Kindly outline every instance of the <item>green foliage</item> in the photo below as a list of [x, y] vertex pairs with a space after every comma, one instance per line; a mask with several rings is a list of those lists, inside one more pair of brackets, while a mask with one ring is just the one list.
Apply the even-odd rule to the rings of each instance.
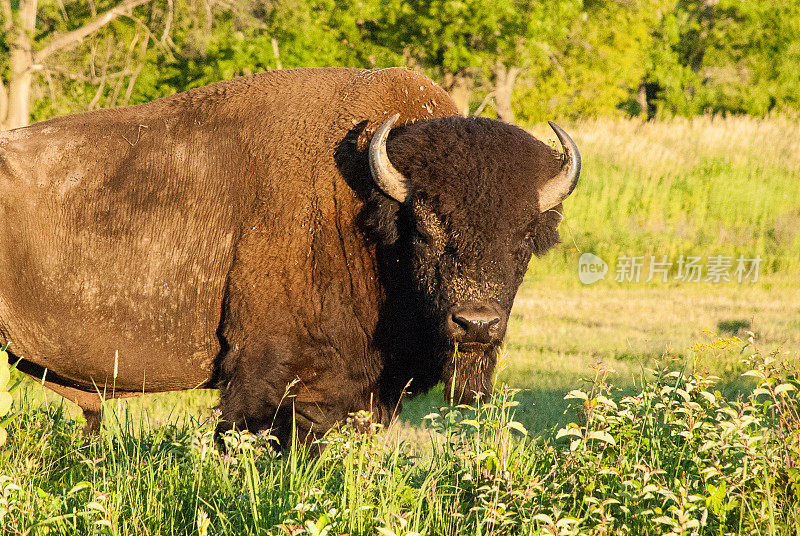
[[[140, 102], [231, 77], [283, 67], [348, 66], [371, 68], [405, 64], [424, 71], [447, 88], [471, 100], [472, 110], [498, 86], [497, 65], [521, 69], [512, 101], [516, 116], [523, 125], [559, 117], [634, 115], [669, 117], [713, 113], [743, 113], [761, 116], [773, 112], [797, 113], [800, 108], [800, 3], [769, 0], [632, 0], [624, 2], [595, 0], [469, 0], [404, 1], [394, 0], [305, 0], [211, 3], [194, 0], [153, 0], [44, 62], [37, 74], [33, 111], [34, 120], [92, 108]], [[40, 1], [35, 38], [39, 49], [58, 35], [81, 26], [93, 17], [92, 4], [99, 13], [117, 4], [114, 0], [87, 3]], [[8, 81], [7, 58], [13, 32], [0, 29], [0, 75]]]
[[800, 383], [796, 369], [759, 352], [752, 335], [747, 343], [739, 339], [722, 339], [691, 349], [696, 361], [723, 348], [743, 352], [755, 383], [746, 399], [728, 400], [714, 389], [715, 378], [683, 369], [657, 368], [636, 392], [624, 397], [606, 383], [606, 369], [599, 367], [589, 386], [566, 394], [575, 404], [570, 425], [541, 437], [531, 437], [515, 417], [517, 392], [503, 387], [479, 406], [446, 407], [425, 417], [430, 446], [421, 453], [408, 444], [389, 442], [365, 412], [357, 413], [317, 445], [277, 453], [269, 447], [270, 436], [229, 431], [223, 438], [224, 450], [214, 444], [214, 419], [139, 432], [113, 421], [101, 437], [86, 440], [57, 407], [35, 408], [23, 405], [8, 448], [0, 452], [0, 526], [12, 533], [61, 534], [379, 534], [386, 535], [440, 534], [792, 534], [800, 524]]
[[8, 416], [12, 406], [12, 397], [10, 392], [14, 387], [9, 388], [10, 374], [8, 356], [6, 351], [7, 345], [0, 349], [0, 448], [4, 445], [7, 439], [7, 433], [5, 429], [6, 425], [12, 417]]
[[519, 120], [525, 123], [541, 122], [553, 117], [579, 117], [616, 115], [620, 106], [627, 102], [638, 89], [644, 75], [643, 59], [650, 39], [644, 11], [632, 3], [603, 2], [558, 2], [550, 5], [551, 11], [544, 11], [546, 24], [562, 30], [562, 35], [555, 39], [536, 40], [534, 45], [540, 48], [540, 61], [528, 71], [520, 82], [516, 97]]
[[692, 0], [677, 2], [670, 10], [663, 13], [654, 27], [654, 37], [647, 77], [656, 87], [660, 111], [666, 115], [691, 115], [707, 112], [727, 112], [763, 115], [771, 111], [797, 110], [800, 85], [800, 47], [796, 38], [800, 25], [800, 5], [794, 2], [724, 0], [717, 2]]
[[317, 1], [293, 0], [274, 4], [266, 3], [249, 12], [222, 12], [215, 18], [213, 32], [200, 43], [194, 43], [186, 54], [186, 49], [194, 36], [190, 33], [179, 38], [187, 41], [175, 41], [175, 57], [169, 62], [167, 84], [172, 87], [185, 88], [197, 87], [224, 79], [278, 68], [315, 67], [327, 66], [376, 67], [395, 65], [400, 59], [386, 55], [365, 43], [362, 37], [362, 2], [349, 0], [323, 0]]
[[528, 51], [527, 41], [536, 37], [545, 39], [554, 31], [542, 23], [549, 19], [543, 15], [549, 9], [543, 4], [529, 0], [473, 1], [439, 0], [433, 2], [417, 1], [410, 2], [393, 0], [386, 3], [378, 12], [375, 32], [379, 41], [398, 51], [406, 49], [410, 57], [432, 73], [438, 73], [440, 78], [445, 73], [457, 73], [472, 69], [490, 68], [496, 60], [517, 65], [525, 62]]

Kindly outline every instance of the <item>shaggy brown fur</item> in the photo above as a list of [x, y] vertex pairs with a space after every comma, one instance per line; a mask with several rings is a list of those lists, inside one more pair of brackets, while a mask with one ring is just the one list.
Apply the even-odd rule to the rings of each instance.
[[[495, 346], [462, 348], [460, 361], [452, 365], [452, 343], [441, 328], [449, 307], [466, 300], [492, 300], [507, 314], [532, 253], [542, 254], [558, 241], [556, 212], [537, 214], [536, 186], [559, 172], [561, 162], [555, 152], [519, 129], [495, 121], [460, 118], [447, 94], [425, 77], [403, 69], [363, 70], [333, 68], [280, 71], [226, 81], [136, 106], [69, 116], [0, 134], [0, 343], [10, 342], [23, 371], [46, 380], [92, 412], [100, 390], [106, 396], [218, 386], [225, 425], [261, 429], [272, 426], [286, 445], [295, 421], [300, 436], [318, 435], [356, 409], [374, 409], [377, 420], [388, 422], [405, 387], [420, 393], [442, 380], [455, 382], [459, 395], [487, 390], [494, 363]], [[387, 145], [392, 162], [412, 183], [412, 199], [401, 205], [378, 191], [368, 171], [366, 148], [373, 131], [396, 111], [402, 116]]]

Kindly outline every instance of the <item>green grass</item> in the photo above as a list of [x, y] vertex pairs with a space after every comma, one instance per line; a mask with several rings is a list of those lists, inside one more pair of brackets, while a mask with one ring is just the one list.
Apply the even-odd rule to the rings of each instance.
[[[600, 362], [614, 370], [608, 376], [619, 388], [632, 389], [644, 369], [671, 360], [688, 363], [691, 369], [706, 370], [721, 377], [720, 388], [727, 395], [736, 396], [744, 366], [739, 356], [730, 354], [692, 358], [689, 350], [697, 343], [710, 342], [716, 335], [745, 337], [745, 330], [732, 332], [719, 329], [721, 324], [746, 321], [759, 338], [759, 344], [768, 351], [781, 351], [785, 359], [797, 358], [800, 354], [800, 329], [797, 324], [800, 313], [800, 292], [788, 293], [785, 285], [724, 285], [620, 286], [573, 286], [561, 279], [577, 278], [577, 268], [573, 267], [569, 273], [536, 281], [531, 275], [519, 291], [509, 326], [505, 355], [499, 364], [498, 381], [524, 390], [517, 397], [523, 403], [517, 417], [532, 431], [541, 432], [565, 423], [563, 395], [570, 390], [582, 387]], [[420, 418], [442, 402], [440, 391], [408, 402], [401, 417], [407, 423], [418, 423]]]
[[[81, 419], [78, 409], [28, 379], [15, 390], [9, 445], [0, 448], [0, 506], [0, 525], [10, 533], [47, 534], [314, 534], [329, 526], [329, 534], [421, 533], [432, 534], [629, 534], [691, 534], [705, 514], [704, 534], [797, 534], [800, 460], [797, 453], [796, 397], [779, 418], [763, 405], [735, 406], [753, 394], [754, 381], [740, 375], [755, 365], [742, 362], [754, 349], [744, 342], [713, 345], [719, 336], [747, 339], [751, 331], [763, 357], [797, 364], [800, 342], [800, 125], [784, 119], [703, 118], [662, 123], [590, 121], [570, 128], [585, 157], [581, 184], [566, 204], [561, 247], [543, 259], [534, 259], [515, 303], [496, 384], [516, 387], [514, 420], [530, 432], [526, 441], [509, 429], [509, 410], [487, 408], [479, 417], [442, 413], [440, 390], [406, 402], [399, 422], [373, 439], [346, 430], [333, 438], [334, 448], [315, 458], [300, 450], [276, 457], [257, 438], [231, 436], [233, 456], [221, 456], [210, 444], [215, 394], [210, 391], [159, 394], [109, 403], [105, 432], [90, 441], [80, 437]], [[614, 266], [620, 255], [708, 256], [717, 254], [764, 258], [759, 282], [691, 283], [678, 281], [639, 283], [614, 281]], [[578, 256], [589, 251], [605, 259], [611, 270], [604, 280], [587, 287], [578, 280]], [[686, 375], [670, 385], [649, 370], [684, 370]], [[690, 400], [676, 404], [675, 385], [693, 381]], [[609, 433], [615, 445], [586, 439], [591, 431]], [[573, 389], [586, 392], [590, 407], [579, 399], [564, 399]], [[578, 451], [568, 449], [575, 432], [585, 440]], [[683, 442], [690, 419], [703, 423]], [[623, 397], [649, 402], [640, 407], [624, 406]], [[423, 424], [424, 415], [439, 413], [438, 425]], [[709, 374], [721, 377], [713, 387], [699, 379]], [[758, 424], [742, 424], [745, 415], [758, 415]], [[643, 492], [645, 478], [651, 478], [656, 491]], [[555, 440], [560, 429], [573, 434]], [[735, 419], [722, 409], [736, 407]], [[618, 407], [606, 406], [604, 394]]]
[[[730, 401], [714, 390], [713, 378], [660, 368], [629, 396], [622, 397], [606, 384], [606, 369], [598, 368], [591, 384], [567, 395], [574, 402], [569, 425], [543, 437], [529, 437], [516, 415], [515, 391], [503, 388], [479, 408], [445, 408], [426, 417], [427, 446], [423, 451], [393, 435], [365, 429], [366, 415], [358, 414], [343, 428], [328, 435], [319, 455], [298, 447], [279, 454], [269, 449], [265, 437], [234, 433], [226, 435], [224, 452], [214, 446], [214, 420], [184, 420], [156, 428], [111, 418], [100, 437], [83, 438], [77, 425], [56, 406], [29, 407], [23, 398], [10, 449], [0, 452], [0, 522], [10, 534], [100, 534], [277, 534], [308, 535], [335, 534], [662, 534], [725, 533], [796, 534], [800, 526], [800, 395], [797, 371], [784, 371], [749, 344], [750, 372], [758, 386], [745, 401]], [[695, 355], [740, 351], [743, 340], [722, 339], [694, 350]]]
[[[763, 273], [800, 272], [800, 123], [779, 117], [765, 121], [744, 117], [723, 119], [700, 117], [659, 123], [597, 120], [569, 128], [584, 155], [584, 164], [579, 186], [566, 203], [563, 237], [568, 247], [534, 268], [535, 273], [554, 274], [574, 266], [578, 251], [592, 251], [611, 264], [621, 255], [666, 255], [673, 260], [681, 254], [705, 256], [719, 254], [763, 258]], [[553, 136], [543, 127], [535, 132], [542, 138]]]

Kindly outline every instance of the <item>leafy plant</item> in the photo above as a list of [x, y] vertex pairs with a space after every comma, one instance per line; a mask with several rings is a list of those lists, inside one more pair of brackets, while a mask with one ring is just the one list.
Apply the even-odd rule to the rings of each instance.
[[11, 392], [17, 385], [9, 387], [10, 377], [9, 356], [6, 350], [8, 345], [5, 345], [0, 351], [0, 448], [7, 442], [7, 434], [6, 427], [13, 417], [10, 413], [12, 405], [12, 399]]

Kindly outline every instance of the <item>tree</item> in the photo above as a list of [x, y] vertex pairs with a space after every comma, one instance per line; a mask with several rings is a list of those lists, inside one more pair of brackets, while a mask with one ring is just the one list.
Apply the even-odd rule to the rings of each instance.
[[30, 119], [31, 97], [31, 90], [35, 73], [41, 71], [49, 58], [58, 52], [76, 45], [122, 15], [129, 14], [133, 8], [151, 0], [124, 0], [100, 13], [93, 13], [78, 26], [66, 32], [48, 31], [37, 31], [37, 17], [40, 7], [37, 0], [19, 0], [18, 7], [14, 10], [10, 0], [0, 0], [2, 4], [3, 28], [9, 51], [6, 73], [7, 85], [0, 80], [0, 127], [5, 128], [15, 128], [27, 125]]
[[186, 39], [176, 39], [175, 58], [160, 66], [161, 72], [170, 71], [164, 80], [168, 85], [186, 89], [245, 74], [283, 68], [335, 66], [378, 68], [402, 64], [402, 57], [370, 39], [371, 6], [359, 0], [284, 0], [280, 2], [261, 0], [236, 9], [222, 9], [214, 19], [214, 27], [209, 31], [203, 44], [193, 43]]
[[535, 84], [540, 83], [546, 72], [552, 74], [564, 72], [557, 53], [569, 35], [572, 24], [580, 15], [580, 2], [576, 0], [516, 0], [505, 4], [504, 22], [502, 29], [506, 34], [499, 36], [497, 43], [495, 66], [493, 72], [487, 74], [487, 78], [492, 80], [495, 103], [495, 110], [500, 118], [509, 122], [515, 122], [517, 118], [513, 107], [522, 108], [522, 104], [519, 100], [515, 101], [513, 91], [520, 80]]
[[539, 74], [551, 67], [558, 67], [556, 50], [566, 37], [573, 21], [580, 13], [581, 0], [444, 0], [422, 1], [389, 0], [375, 24], [380, 28], [376, 40], [405, 55], [409, 64], [420, 68], [442, 84], [465, 114], [469, 111], [475, 94], [483, 95], [483, 102], [473, 112], [481, 113], [491, 102], [500, 119], [513, 123], [516, 118], [514, 92], [520, 80], [528, 79], [531, 72]]
[[727, 112], [763, 115], [773, 110], [798, 110], [800, 99], [800, 48], [797, 36], [800, 31], [800, 5], [796, 2], [776, 2], [772, 0], [678, 0], [652, 29], [657, 38], [654, 43], [648, 77], [658, 90], [654, 99], [663, 115], [692, 115], [710, 112]]
[[464, 113], [468, 112], [472, 93], [482, 85], [493, 86], [494, 93], [504, 105], [500, 107], [505, 119], [513, 121], [509, 95], [524, 64], [529, 14], [524, 0], [474, 0], [469, 2], [457, 0], [390, 0], [377, 15], [374, 39], [405, 57], [408, 64], [420, 68], [442, 84]]
[[371, 68], [405, 65], [429, 75], [447, 90], [464, 113], [496, 113], [503, 120], [527, 124], [553, 118], [622, 115], [645, 117], [735, 112], [761, 115], [774, 111], [800, 111], [800, 3], [771, 0], [437, 0], [87, 0], [0, 0], [0, 127], [8, 128], [66, 113], [146, 101], [227, 78], [271, 69], [334, 65]]

